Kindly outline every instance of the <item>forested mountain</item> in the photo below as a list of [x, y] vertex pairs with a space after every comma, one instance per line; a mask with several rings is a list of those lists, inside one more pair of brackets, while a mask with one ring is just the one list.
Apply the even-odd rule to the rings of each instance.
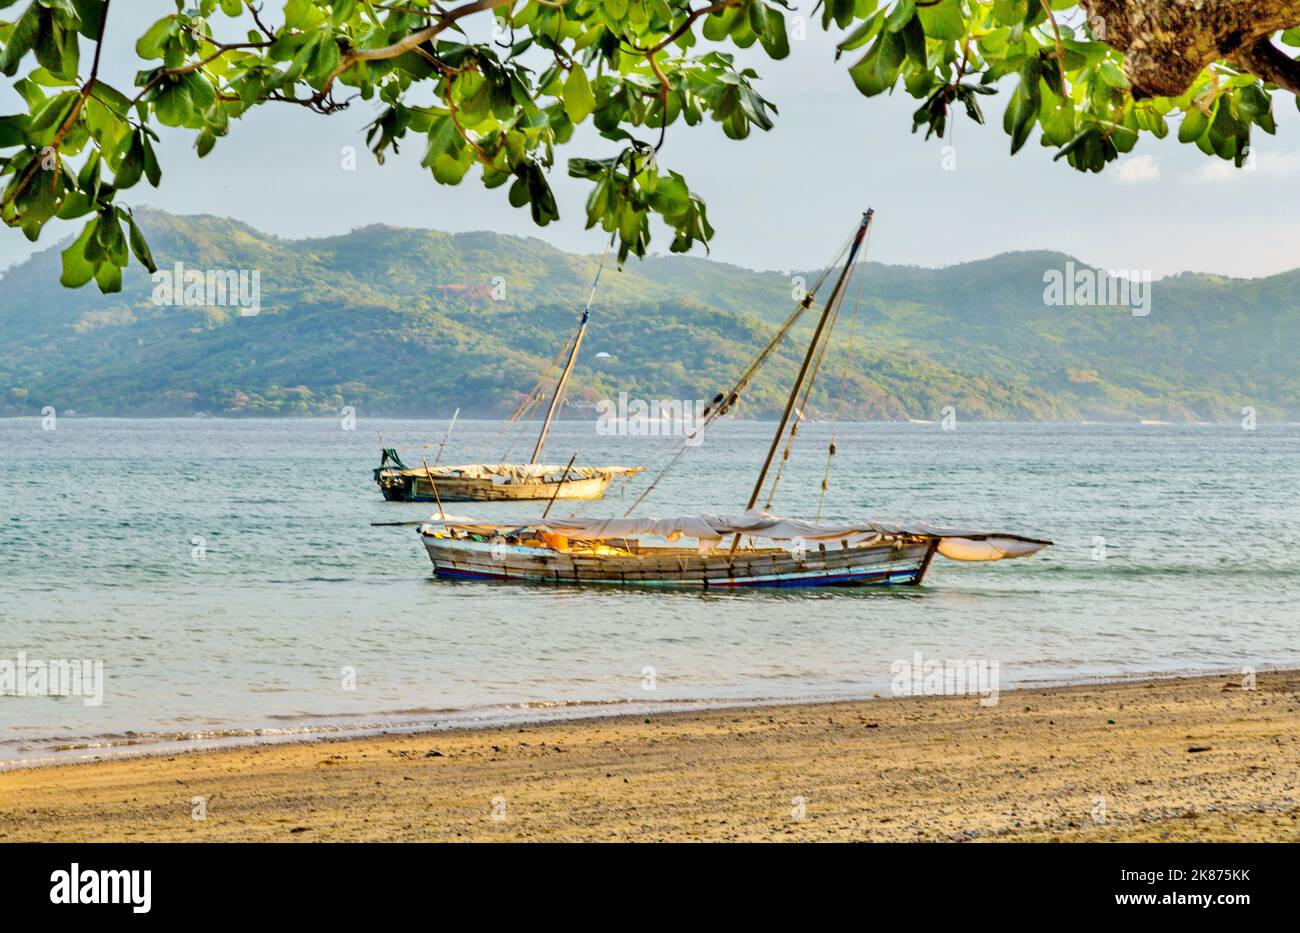
[[[284, 240], [231, 220], [138, 212], [162, 270], [244, 270], [247, 286], [257, 271], [259, 313], [243, 315], [230, 294], [224, 305], [157, 302], [149, 274], [133, 266], [117, 296], [59, 287], [60, 249], [47, 249], [0, 278], [0, 414], [35, 414], [45, 405], [86, 415], [273, 414], [333, 413], [346, 404], [372, 415], [445, 416], [458, 406], [467, 417], [507, 414], [561, 350], [586, 298], [597, 260], [564, 253], [535, 238], [370, 226], [322, 239]], [[831, 416], [841, 395], [842, 350], [853, 336], [843, 403], [844, 418], [933, 419], [949, 404], [964, 418], [1019, 420], [1237, 420], [1242, 406], [1255, 406], [1260, 420], [1299, 420], [1300, 270], [1254, 281], [1185, 274], [1153, 283], [1149, 315], [1134, 315], [1129, 308], [1046, 304], [1044, 272], [1087, 265], [1055, 252], [1021, 252], [939, 269], [869, 264], [850, 293], [809, 414]], [[571, 394], [569, 417], [580, 416], [602, 397], [705, 399], [728, 386], [792, 308], [792, 274], [813, 281], [817, 272], [757, 272], [696, 257], [668, 256], [606, 269]], [[740, 413], [754, 418], [777, 411], [811, 327], [806, 322], [757, 380]]]

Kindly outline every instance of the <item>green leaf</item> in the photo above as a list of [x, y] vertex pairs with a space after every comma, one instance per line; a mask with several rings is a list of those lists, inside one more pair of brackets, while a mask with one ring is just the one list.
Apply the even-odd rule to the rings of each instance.
[[101, 292], [105, 294], [120, 292], [122, 287], [122, 268], [110, 260], [100, 264], [94, 275], [97, 284]]
[[993, 0], [993, 14], [995, 22], [1001, 25], [1011, 26], [1020, 24], [1025, 20], [1028, 13], [1028, 3], [1033, 0]]
[[285, 29], [290, 30], [304, 30], [314, 25], [321, 17], [320, 11], [316, 10], [310, 0], [288, 0], [284, 5], [284, 11]]
[[1041, 104], [1041, 92], [1039, 84], [1041, 79], [1042, 59], [1035, 54], [1026, 59], [1021, 71], [1021, 82], [1010, 102], [1004, 124], [1012, 138], [1011, 147], [1012, 156], [1019, 151], [1027, 140], [1039, 115]]
[[1209, 118], [1196, 107], [1189, 107], [1184, 116], [1179, 128], [1178, 135], [1179, 142], [1184, 143], [1194, 142], [1204, 134], [1209, 125]]
[[1227, 99], [1221, 97], [1210, 125], [1209, 138], [1215, 153], [1225, 159], [1233, 158], [1237, 154], [1238, 146], [1238, 124], [1231, 112], [1231, 108]]
[[926, 37], [919, 18], [914, 15], [900, 31], [906, 48], [907, 56], [914, 64], [923, 69], [927, 67], [927, 53], [925, 41]]
[[60, 282], [63, 286], [70, 288], [78, 288], [90, 281], [95, 275], [95, 265], [86, 257], [86, 246], [94, 235], [98, 220], [88, 222], [79, 237], [61, 253], [62, 271]]
[[1089, 138], [1097, 135], [1098, 131], [1095, 126], [1088, 126], [1082, 130], [1060, 149], [1053, 159], [1055, 161], [1067, 156], [1079, 149]]
[[169, 15], [157, 21], [137, 40], [135, 48], [137, 55], [144, 59], [160, 59], [164, 57], [164, 51], [167, 41], [174, 35], [176, 28], [176, 19], [174, 15]]
[[848, 71], [860, 92], [867, 96], [875, 96], [893, 87], [906, 54], [906, 48], [903, 38], [895, 33], [882, 32], [861, 60]]
[[215, 144], [216, 136], [209, 127], [205, 127], [199, 133], [195, 141], [195, 146], [198, 157], [203, 158], [211, 151]]
[[330, 21], [333, 26], [338, 27], [342, 26], [353, 17], [357, 8], [357, 0], [334, 0]]
[[129, 138], [124, 147], [114, 179], [114, 185], [120, 189], [130, 188], [136, 184], [142, 176], [145, 162], [144, 155], [144, 146], [141, 131], [136, 131]]
[[113, 263], [120, 266], [126, 265], [128, 261], [128, 244], [117, 215], [115, 208], [111, 208], [100, 215], [96, 236], [99, 245], [103, 247], [104, 252]]
[[315, 85], [322, 85], [340, 62], [340, 53], [336, 42], [331, 34], [327, 32], [323, 32], [315, 43], [310, 65], [306, 73], [307, 79]]
[[594, 111], [596, 101], [584, 69], [580, 65], [575, 63], [564, 82], [563, 93], [564, 112], [574, 124], [579, 123]]
[[713, 13], [706, 17], [702, 32], [705, 38], [714, 42], [720, 42], [728, 36], [740, 12], [738, 8], [732, 7], [717, 13]]
[[[785, 58], [789, 55], [790, 47], [783, 14], [773, 9], [766, 9], [763, 19], [764, 28], [760, 31], [756, 30], [760, 43], [769, 57], [775, 60], [780, 60]], [[761, 7], [761, 0], [754, 0], [751, 9]]]
[[129, 242], [131, 250], [137, 259], [151, 274], [158, 271], [149, 246], [143, 234], [140, 230], [131, 212], [127, 211], [124, 216], [128, 227]]
[[891, 32], [897, 32], [904, 28], [911, 20], [915, 14], [916, 8], [914, 0], [898, 0], [890, 10], [885, 21], [885, 28]]
[[189, 87], [184, 81], [179, 80], [174, 83], [164, 84], [159, 87], [153, 101], [155, 114], [163, 125], [175, 127], [183, 126], [191, 120], [194, 112], [194, 106]]
[[46, 10], [40, 19], [35, 51], [37, 61], [54, 76], [69, 82], [76, 81], [79, 55], [78, 44], [78, 35], [75, 29], [68, 29], [53, 11]]
[[613, 160], [598, 160], [587, 158], [576, 157], [568, 160], [568, 172], [571, 177], [580, 178], [596, 178], [605, 174], [613, 164]]
[[51, 144], [60, 127], [67, 121], [81, 96], [75, 91], [68, 91], [45, 100], [32, 114], [28, 130], [29, 142], [38, 147], [43, 147]]
[[473, 163], [473, 158], [468, 149], [462, 155], [458, 156], [443, 153], [436, 156], [431, 167], [435, 180], [442, 184], [455, 185], [459, 184]]
[[144, 169], [145, 175], [151, 185], [156, 188], [160, 185], [161, 170], [147, 132], [141, 134], [144, 158]]
[[532, 219], [537, 225], [543, 226], [554, 220], [559, 219], [559, 211], [552, 192], [540, 166], [533, 162], [528, 168], [527, 175]]
[[859, 48], [875, 37], [880, 28], [883, 21], [883, 16], [879, 12], [869, 17], [852, 30], [849, 35], [836, 46], [837, 50], [836, 56], [837, 60], [840, 53]]
[[29, 119], [26, 113], [8, 116], [0, 117], [0, 148], [18, 146], [22, 144], [26, 135], [29, 123]]
[[81, 35], [92, 41], [98, 41], [100, 37], [100, 29], [103, 22], [107, 0], [71, 0], [78, 22], [77, 28]]
[[14, 76], [22, 58], [35, 47], [40, 29], [41, 7], [33, 0], [16, 22], [0, 54], [0, 72], [7, 76]]
[[1105, 59], [1098, 67], [1098, 74], [1102, 81], [1111, 88], [1126, 89], [1130, 88], [1130, 83], [1117, 63], [1110, 59]]
[[68, 220], [75, 219], [86, 215], [94, 209], [94, 205], [84, 191], [72, 190], [65, 196], [56, 215], [59, 219]]
[[78, 175], [77, 186], [87, 193], [93, 201], [98, 198], [101, 181], [102, 168], [100, 155], [98, 151], [93, 151], [84, 164]]
[[934, 4], [919, 6], [917, 12], [921, 19], [926, 34], [928, 38], [958, 41], [966, 36], [966, 25], [963, 17], [961, 0], [940, 0]]

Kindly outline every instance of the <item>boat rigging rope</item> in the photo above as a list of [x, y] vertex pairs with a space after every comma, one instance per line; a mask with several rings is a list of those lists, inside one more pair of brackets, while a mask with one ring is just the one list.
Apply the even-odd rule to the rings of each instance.
[[[502, 465], [508, 459], [518, 441], [518, 434], [514, 430], [523, 416], [535, 406], [545, 396], [549, 373], [556, 367], [560, 367], [569, 354], [574, 343], [578, 338], [576, 333], [565, 344], [560, 352], [543, 370], [536, 385], [526, 398], [519, 404], [506, 422], [498, 432], [491, 446], [496, 446], [507, 431], [514, 435], [501, 458]], [[588, 315], [593, 304], [599, 282], [611, 248], [617, 235], [616, 230], [609, 238], [601, 255], [584, 310], [583, 321]], [[555, 391], [559, 391], [558, 384]]]
[[572, 338], [565, 343], [558, 356], [545, 366], [538, 382], [507, 420], [498, 430], [489, 447], [495, 447], [508, 435], [509, 444], [500, 458], [500, 463], [505, 463], [518, 441], [517, 429], [522, 418], [537, 405], [546, 393], [549, 373], [554, 369], [561, 366], [572, 345]]
[[671, 458], [625, 512], [624, 517], [629, 516], [657, 487], [660, 482], [676, 465], [688, 449], [698, 443], [707, 429], [719, 418], [733, 410], [741, 395], [747, 388], [759, 369], [768, 359], [794, 326], [805, 311], [813, 305], [816, 293], [849, 250], [854, 236], [850, 236], [838, 250], [834, 259], [822, 272], [812, 286], [800, 300], [774, 336], [747, 367], [729, 392], [718, 393], [705, 409], [703, 423], [687, 436]]
[[[783, 452], [782, 459], [772, 480], [764, 506], [764, 511], [770, 511], [776, 490], [789, 459], [801, 423], [810, 402], [812, 389], [827, 353], [833, 332], [843, 305], [847, 287], [841, 290], [828, 319], [824, 334], [812, 367], [803, 387], [795, 418], [791, 426]], [[869, 247], [870, 230], [868, 230], [858, 257], [847, 273], [851, 278], [858, 270], [858, 265], [864, 261]], [[861, 277], [858, 277], [858, 286], [860, 290]], [[854, 314], [856, 318], [856, 303]]]
[[821, 484], [817, 511], [814, 520], [820, 522], [829, 485], [829, 478], [833, 459], [837, 451], [836, 443], [838, 426], [844, 406], [846, 386], [849, 378], [849, 367], [853, 350], [861, 303], [863, 276], [858, 276], [856, 285], [854, 306], [850, 322], [849, 333], [844, 351], [838, 398], [832, 425], [832, 429], [827, 451], [827, 459]]
[[763, 507], [765, 511], [770, 511], [775, 492], [790, 457], [795, 439], [808, 407], [813, 384], [821, 367], [829, 346], [830, 336], [838, 317], [841, 302], [837, 301], [837, 305], [832, 311], [824, 334], [820, 342], [814, 362], [804, 386], [801, 395], [783, 452], [781, 461], [772, 479], [768, 494]]

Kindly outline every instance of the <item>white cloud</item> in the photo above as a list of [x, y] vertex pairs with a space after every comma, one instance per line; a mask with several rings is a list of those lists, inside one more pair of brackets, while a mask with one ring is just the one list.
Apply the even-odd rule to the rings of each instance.
[[1153, 155], [1139, 155], [1124, 159], [1117, 166], [1115, 170], [1115, 177], [1118, 182], [1132, 185], [1153, 181], [1161, 177], [1161, 172], [1159, 164]]
[[1233, 163], [1225, 160], [1219, 160], [1212, 157], [1206, 157], [1214, 160], [1203, 163], [1194, 174], [1194, 178], [1200, 181], [1218, 183], [1236, 181], [1240, 176], [1240, 172]]
[[1300, 152], [1261, 151], [1255, 150], [1247, 159], [1240, 169], [1231, 161], [1208, 157], [1206, 162], [1201, 165], [1192, 176], [1194, 180], [1213, 183], [1229, 182], [1253, 175], [1271, 178], [1279, 178], [1288, 177], [1300, 172]]

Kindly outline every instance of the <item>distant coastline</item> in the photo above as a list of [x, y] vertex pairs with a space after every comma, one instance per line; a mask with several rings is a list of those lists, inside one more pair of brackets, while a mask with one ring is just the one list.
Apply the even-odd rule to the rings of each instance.
[[[160, 267], [244, 275], [259, 284], [255, 304], [159, 290], [142, 268], [128, 268], [119, 294], [61, 288], [59, 247], [41, 251], [0, 277], [0, 415], [71, 409], [149, 417], [203, 414], [332, 415], [344, 407], [402, 417], [447, 417], [458, 404], [466, 417], [512, 412], [533, 385], [555, 378], [554, 362], [589, 295], [595, 259], [555, 249], [539, 239], [369, 226], [335, 237], [285, 241], [228, 218], [139, 212]], [[1300, 344], [1300, 308], [1285, 298], [1300, 289], [1300, 269], [1254, 280], [1187, 274], [1153, 281], [1139, 306], [1095, 304], [1067, 289], [1059, 302], [1044, 281], [1101, 274], [1066, 254], [1038, 249], [940, 268], [869, 264], [839, 334], [806, 407], [810, 418], [860, 420], [939, 420], [947, 408], [961, 421], [1043, 422], [1136, 421], [1231, 423], [1251, 411], [1260, 422], [1300, 421], [1300, 378], [1291, 348]], [[727, 391], [821, 271], [758, 272], [697, 257], [670, 256], [636, 261], [603, 278], [592, 305], [591, 328], [569, 385], [567, 418], [610, 398], [705, 400]], [[777, 415], [800, 359], [801, 321], [740, 399], [739, 415]]]
[[[283, 414], [194, 413], [187, 415], [163, 414], [121, 414], [105, 415], [59, 412], [58, 418], [73, 421], [165, 421], [200, 422], [208, 420], [228, 422], [299, 422], [306, 421], [337, 422], [338, 413], [300, 414]], [[1144, 427], [1148, 428], [1239, 427], [1238, 420], [1177, 422], [1151, 419], [1099, 420], [1012, 420], [971, 418], [962, 424], [988, 425], [1086, 427]], [[924, 419], [882, 419], [842, 418], [837, 423], [845, 425], [892, 425], [940, 428], [941, 421]], [[457, 409], [453, 407], [447, 414], [419, 415], [367, 412], [364, 417], [375, 420], [446, 423]], [[462, 409], [458, 421], [497, 424], [507, 420], [507, 414], [473, 414]], [[728, 420], [749, 424], [776, 424], [779, 415], [766, 413], [760, 417], [737, 416]], [[0, 421], [40, 421], [43, 415], [36, 413], [0, 413]], [[595, 423], [596, 417], [582, 417], [566, 412], [561, 417], [568, 423]], [[1299, 426], [1300, 421], [1264, 422], [1260, 426]], [[812, 419], [802, 423], [806, 425], [830, 424], [830, 420]], [[540, 422], [539, 416], [520, 419], [524, 423]]]

